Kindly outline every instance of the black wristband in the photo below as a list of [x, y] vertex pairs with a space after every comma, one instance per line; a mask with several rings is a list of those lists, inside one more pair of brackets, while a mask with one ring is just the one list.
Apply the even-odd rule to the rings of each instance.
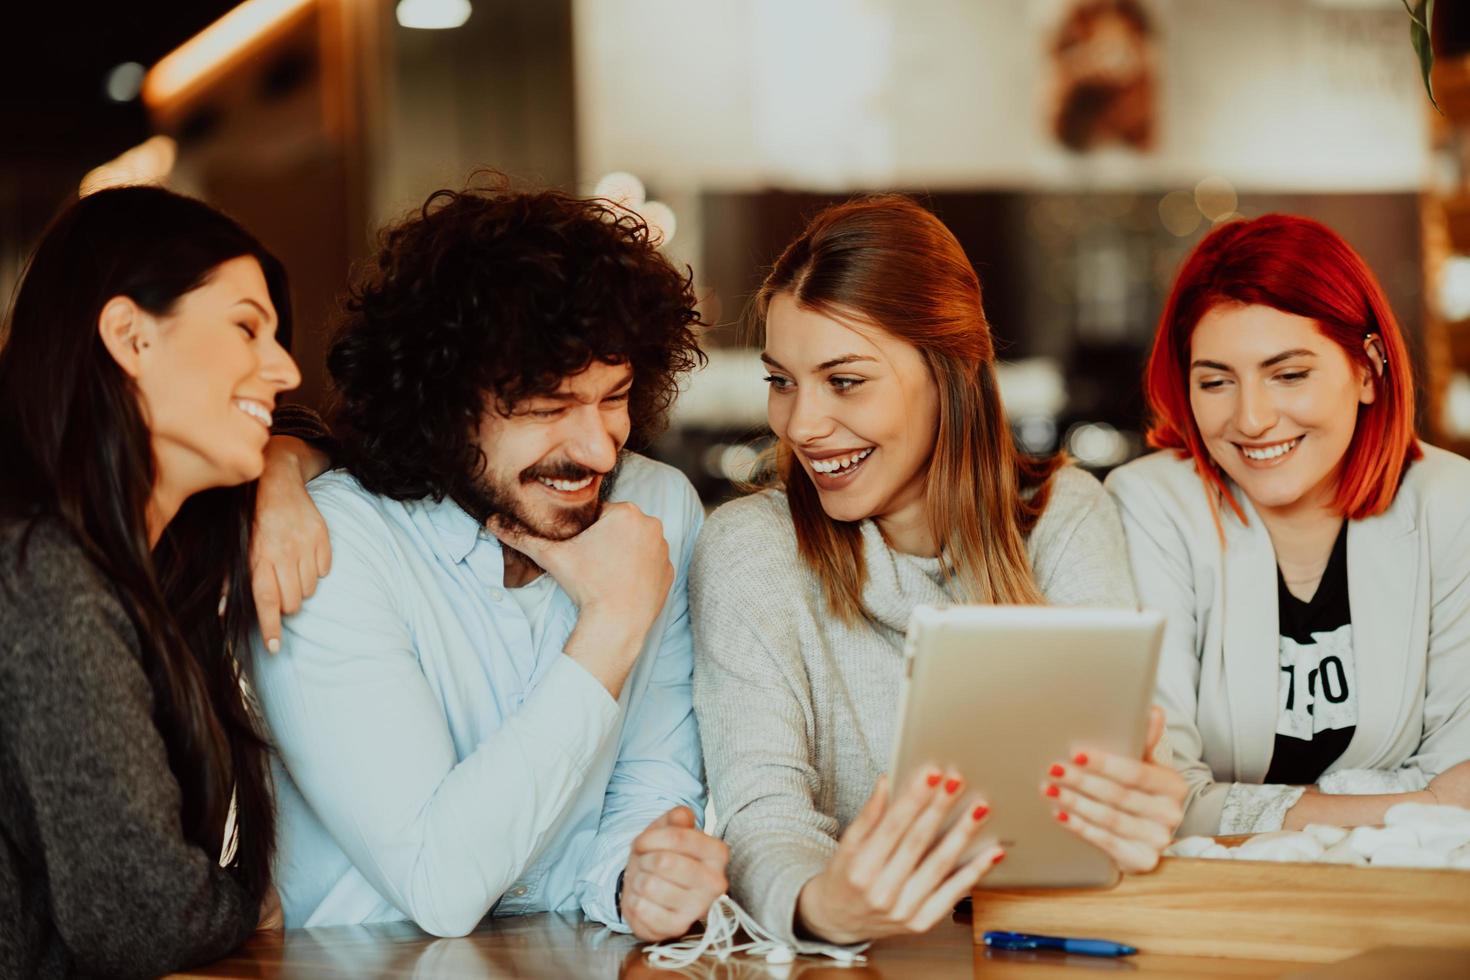
[[615, 912], [619, 920], [623, 920], [623, 916], [621, 906], [621, 900], [623, 892], [625, 870], [620, 873], [616, 884], [615, 893]]

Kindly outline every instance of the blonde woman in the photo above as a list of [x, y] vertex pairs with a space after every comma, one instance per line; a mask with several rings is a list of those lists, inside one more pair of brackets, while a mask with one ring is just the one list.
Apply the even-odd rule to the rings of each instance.
[[[1021, 457], [1012, 443], [995, 379], [994, 352], [977, 276], [956, 239], [935, 216], [904, 197], [880, 197], [839, 205], [819, 214], [779, 259], [756, 298], [782, 487], [725, 504], [704, 525], [690, 577], [696, 647], [695, 696], [713, 802], [731, 854], [731, 892], [763, 925], [797, 945], [856, 942], [931, 928], [1004, 854], [994, 847], [960, 864], [991, 806], [952, 772], [919, 773], [908, 785], [888, 785], [880, 773], [891, 751], [905, 630], [914, 605], [954, 601], [1133, 607], [1135, 599], [1120, 520], [1098, 481], [1071, 466]], [[1059, 821], [1109, 854], [1126, 872], [1151, 870], [1181, 819], [1185, 784], [1173, 769], [1151, 761], [1163, 718], [1157, 716], [1142, 760], [1100, 754], [1063, 760], [1036, 776]], [[943, 836], [937, 832], [957, 806], [966, 814]]]

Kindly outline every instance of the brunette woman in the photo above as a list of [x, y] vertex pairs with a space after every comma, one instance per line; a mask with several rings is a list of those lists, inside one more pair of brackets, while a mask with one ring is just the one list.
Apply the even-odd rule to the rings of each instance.
[[[880, 197], [843, 204], [819, 214], [779, 258], [756, 298], [782, 487], [731, 502], [710, 517], [699, 540], [691, 576], [692, 619], [696, 638], [695, 699], [715, 811], [730, 849], [731, 891], [764, 925], [792, 941], [848, 943], [930, 928], [1003, 854], [992, 847], [963, 865], [957, 861], [983, 825], [987, 805], [954, 773], [920, 773], [907, 785], [888, 785], [878, 777], [891, 752], [905, 632], [912, 608], [921, 602], [1036, 603], [1132, 607], [1135, 600], [1117, 513], [1097, 480], [1059, 461], [1026, 459], [1013, 445], [996, 382], [994, 349], [977, 276], [956, 239], [935, 216], [904, 197]], [[1151, 870], [1180, 820], [1184, 785], [1172, 768], [1094, 752], [1037, 773], [1038, 788], [1068, 828], [1107, 851], [1125, 871]], [[966, 814], [946, 836], [936, 830], [956, 806]]]
[[49, 229], [24, 275], [0, 355], [0, 757], [0, 975], [155, 975], [207, 961], [233, 950], [259, 926], [279, 925], [279, 907], [268, 881], [274, 831], [266, 752], [242, 693], [233, 652], [249, 625], [248, 482], [260, 477], [276, 397], [299, 384], [299, 373], [283, 346], [291, 325], [286, 279], [280, 264], [238, 225], [203, 204], [154, 187], [105, 190], [74, 203]]
[[1330, 228], [1300, 217], [1271, 215], [1220, 227], [1201, 241], [1182, 267], [1162, 316], [1144, 383], [1153, 416], [1150, 444], [1165, 450], [1120, 468], [1107, 481], [1121, 508], [1141, 600], [1169, 617], [1158, 686], [1176, 759], [1190, 786], [1184, 831], [1196, 834], [1253, 832], [1318, 824], [1380, 824], [1388, 807], [1404, 800], [1470, 805], [1470, 737], [1470, 462], [1417, 441], [1412, 368], [1400, 329], [1377, 281], [1360, 256]]

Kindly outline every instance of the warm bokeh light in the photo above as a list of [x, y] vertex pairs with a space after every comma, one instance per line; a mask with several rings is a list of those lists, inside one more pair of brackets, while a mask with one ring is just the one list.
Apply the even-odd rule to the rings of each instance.
[[760, 452], [750, 443], [741, 442], [737, 443], [717, 443], [708, 447], [703, 455], [704, 470], [708, 475], [732, 482], [750, 481], [756, 476], [762, 461]]
[[1211, 176], [1203, 179], [1196, 186], [1194, 192], [1194, 201], [1204, 217], [1214, 222], [1221, 221], [1236, 210], [1238, 202], [1237, 194], [1232, 184], [1220, 176]]
[[142, 90], [144, 102], [154, 109], [178, 97], [234, 55], [300, 11], [313, 4], [316, 0], [246, 0], [164, 58], [147, 73]]
[[1095, 468], [1114, 466], [1126, 461], [1131, 453], [1127, 438], [1113, 426], [1104, 422], [1089, 422], [1076, 425], [1069, 430], [1065, 442], [1067, 451], [1082, 465]]
[[1441, 426], [1448, 433], [1462, 439], [1470, 438], [1470, 376], [1460, 371], [1451, 378], [1446, 391]]
[[1436, 297], [1439, 313], [1448, 320], [1458, 321], [1470, 319], [1470, 256], [1452, 255], [1442, 263], [1438, 279]]
[[79, 196], [85, 196], [108, 187], [138, 184], [163, 184], [172, 170], [177, 157], [177, 144], [169, 137], [160, 135], [153, 137], [89, 172], [83, 177], [79, 189]]
[[1194, 232], [1201, 222], [1202, 215], [1197, 205], [1193, 194], [1183, 191], [1171, 191], [1161, 199], [1158, 209], [1161, 222], [1171, 234], [1183, 238]]
[[645, 185], [636, 175], [622, 171], [614, 171], [606, 174], [598, 181], [593, 190], [593, 196], [605, 199], [626, 208], [637, 210], [644, 204], [646, 197]]
[[1056, 445], [1057, 429], [1055, 420], [1049, 417], [1031, 416], [1014, 420], [1014, 431], [1017, 442], [1024, 452], [1038, 455], [1048, 453]]
[[673, 240], [677, 227], [676, 217], [672, 209], [665, 203], [658, 201], [647, 201], [636, 209], [649, 227], [649, 239], [659, 247], [665, 247]]

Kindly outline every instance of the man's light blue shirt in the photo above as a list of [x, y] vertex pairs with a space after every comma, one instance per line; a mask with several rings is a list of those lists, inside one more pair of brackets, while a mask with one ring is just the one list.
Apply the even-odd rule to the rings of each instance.
[[324, 474], [308, 488], [330, 531], [334, 564], [300, 612], [285, 620], [280, 653], [268, 654], [256, 634], [247, 669], [279, 755], [275, 776], [279, 825], [276, 876], [288, 928], [411, 919], [435, 935], [464, 935], [493, 908], [495, 915], [578, 909], [597, 921], [626, 930], [615, 909], [615, 889], [633, 839], [655, 818], [681, 803], [701, 815], [704, 799], [699, 742], [691, 704], [692, 641], [688, 618], [687, 570], [704, 511], [689, 481], [672, 467], [630, 454], [620, 471], [611, 499], [629, 501], [662, 522], [677, 579], [618, 700], [562, 650], [578, 619], [576, 607], [560, 587], [554, 588], [537, 643], [525, 613], [504, 587], [502, 545], [452, 500], [399, 502], [369, 493], [342, 470]]

